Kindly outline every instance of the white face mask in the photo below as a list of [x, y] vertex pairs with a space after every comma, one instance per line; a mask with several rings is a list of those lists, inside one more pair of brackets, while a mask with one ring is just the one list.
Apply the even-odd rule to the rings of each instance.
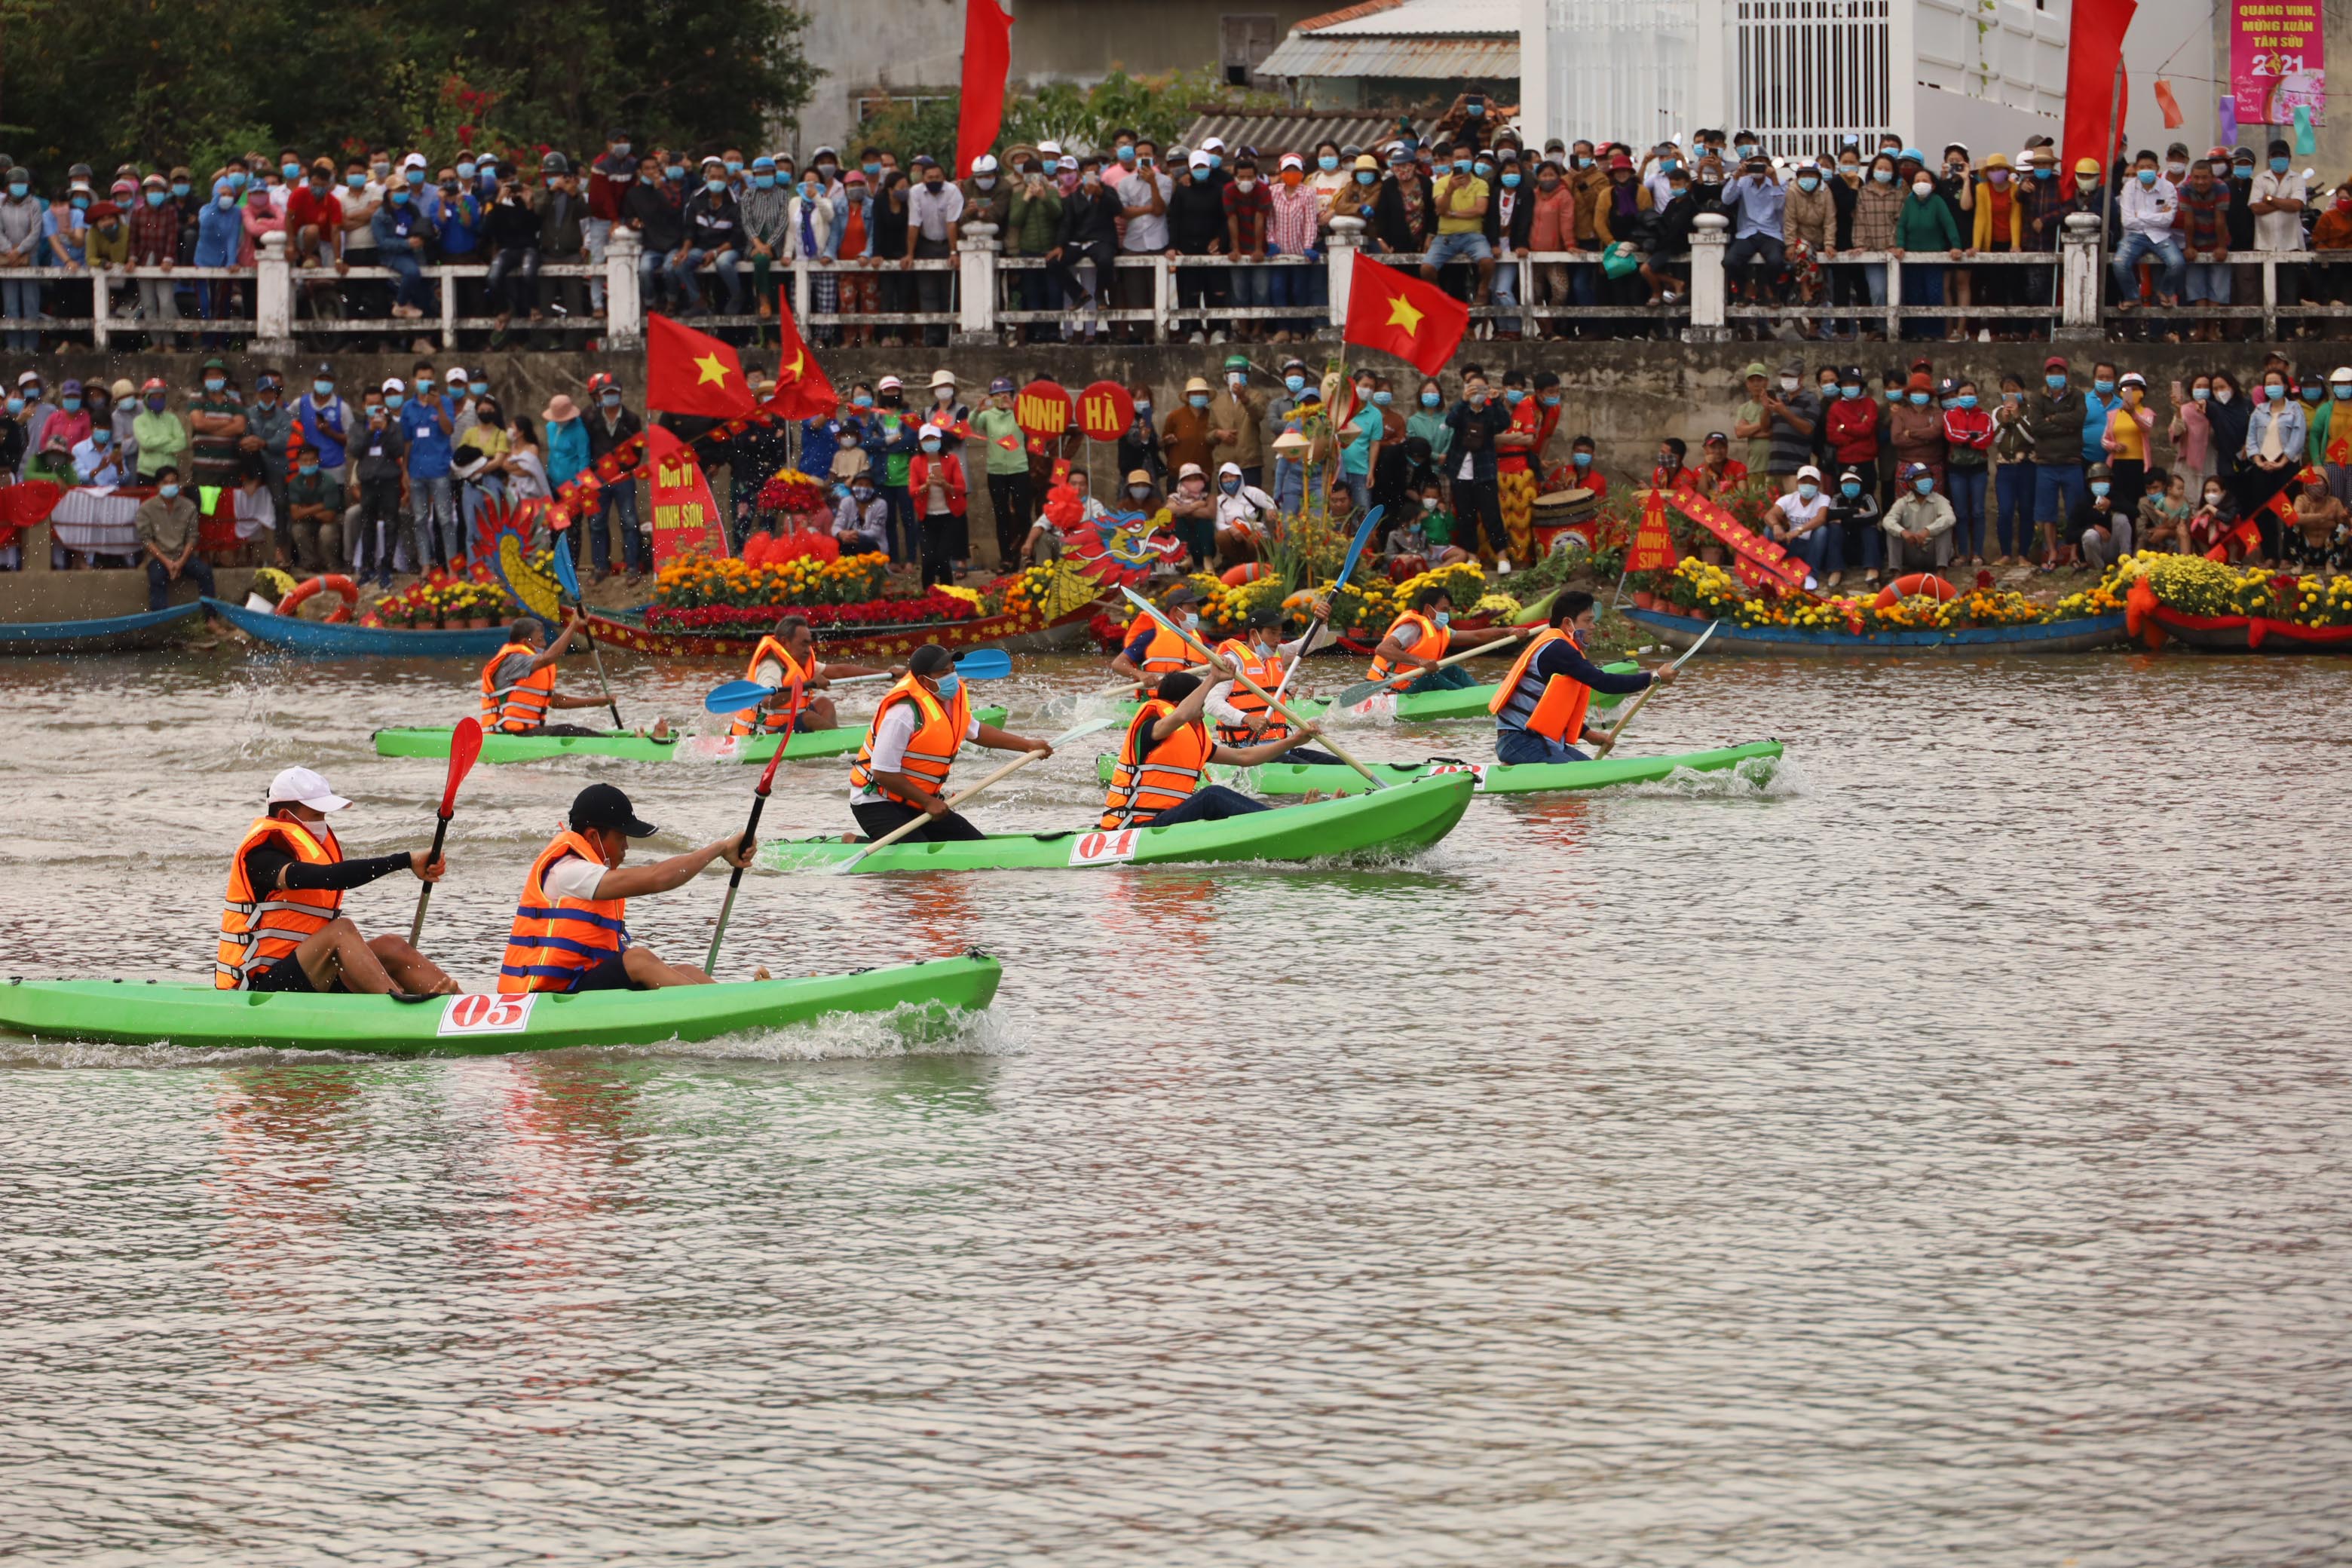
[[1785, 393], [1792, 393], [1798, 390], [1800, 384], [1799, 378], [1794, 376], [1781, 376], [1779, 382], [1780, 389]]

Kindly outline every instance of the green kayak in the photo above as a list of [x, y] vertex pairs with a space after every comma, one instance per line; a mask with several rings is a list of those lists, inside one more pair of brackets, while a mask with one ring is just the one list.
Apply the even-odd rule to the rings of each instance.
[[[1681, 768], [1703, 773], [1739, 768], [1760, 780], [1783, 752], [1781, 742], [1769, 740], [1727, 748], [1667, 755], [1615, 757], [1580, 763], [1507, 765], [1436, 759], [1408, 764], [1367, 764], [1387, 783], [1402, 783], [1436, 775], [1473, 776], [1478, 794], [1507, 794], [1591, 789], [1664, 779]], [[1268, 795], [1360, 794], [1368, 787], [1362, 776], [1345, 765], [1276, 763], [1245, 770], [1213, 768], [1211, 776]], [[1107, 783], [1115, 765], [1114, 757], [1098, 757], [1097, 774]], [[1753, 761], [1759, 770], [1744, 768]]]
[[644, 992], [547, 993], [520, 996], [472, 994], [405, 1002], [373, 995], [260, 994], [188, 984], [107, 981], [12, 981], [0, 988], [0, 1030], [46, 1040], [214, 1047], [316, 1048], [391, 1055], [477, 1055], [576, 1047], [690, 1042], [800, 1023], [839, 1013], [889, 1013], [905, 1005], [911, 1033], [938, 1032], [949, 1009], [982, 1009], [993, 999], [1002, 973], [996, 959], [977, 953], [831, 976], [679, 987]]
[[[730, 759], [748, 763], [765, 763], [774, 754], [775, 740], [772, 736], [684, 735], [660, 741], [632, 733], [583, 736], [518, 735], [487, 732], [479, 760], [488, 763], [529, 762], [569, 755], [594, 755], [640, 761], [660, 761], [681, 757], [708, 761]], [[866, 726], [861, 720], [830, 730], [793, 732], [785, 751], [787, 761], [852, 754], [862, 742]], [[448, 755], [450, 729], [392, 728], [373, 732], [376, 753], [383, 756], [437, 758]], [[983, 723], [1002, 725], [1008, 712], [1003, 706], [974, 709], [972, 717]]]
[[[1486, 717], [1496, 682], [1465, 688], [1404, 694], [1377, 693], [1352, 705], [1347, 714], [1355, 718], [1391, 717], [1401, 723]], [[1329, 710], [1331, 703], [1319, 698], [1285, 703], [1302, 718], [1313, 720]], [[1596, 709], [1614, 707], [1624, 699], [1620, 695], [1595, 693], [1591, 705]], [[1633, 673], [1640, 667], [1630, 661], [1601, 667], [1613, 673]], [[1122, 711], [1131, 717], [1139, 705], [1131, 702], [1123, 705]], [[1352, 677], [1347, 684], [1356, 684], [1362, 677]]]
[[[856, 872], [1033, 868], [1240, 861], [1295, 861], [1367, 854], [1401, 855], [1433, 845], [1460, 822], [1472, 795], [1472, 781], [1466, 773], [1423, 780], [1361, 797], [1309, 804], [1208, 822], [1110, 831], [1089, 829], [1037, 834], [999, 835], [961, 842], [893, 844], [859, 862]], [[836, 837], [785, 841], [770, 845], [761, 852], [764, 865], [785, 870], [823, 870], [856, 855], [863, 845]]]

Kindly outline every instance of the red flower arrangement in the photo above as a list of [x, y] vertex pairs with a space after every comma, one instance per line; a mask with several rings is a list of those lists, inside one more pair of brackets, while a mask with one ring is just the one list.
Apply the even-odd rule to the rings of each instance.
[[[790, 613], [805, 616], [814, 630], [840, 627], [887, 627], [975, 619], [981, 611], [969, 601], [934, 589], [919, 598], [875, 600], [853, 605], [793, 606]], [[655, 604], [645, 610], [647, 626], [663, 630], [761, 633], [771, 629], [783, 611], [772, 606], [711, 605], [679, 609]]]
[[789, 469], [774, 474], [762, 488], [755, 502], [759, 510], [799, 514], [815, 511], [824, 506], [825, 492], [822, 483], [805, 473]]

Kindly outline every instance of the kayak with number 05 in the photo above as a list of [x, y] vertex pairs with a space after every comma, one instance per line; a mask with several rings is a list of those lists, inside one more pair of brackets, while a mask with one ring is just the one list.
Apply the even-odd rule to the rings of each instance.
[[[660, 742], [636, 733], [588, 736], [516, 735], [492, 731], [486, 733], [479, 761], [489, 763], [530, 762], [570, 755], [593, 755], [640, 761], [662, 761], [682, 756], [702, 761], [730, 759], [746, 763], [764, 763], [775, 754], [775, 736], [675, 736]], [[790, 761], [852, 754], [862, 742], [867, 726], [861, 721], [829, 730], [792, 732], [784, 755]], [[440, 757], [447, 755], [451, 729], [393, 729], [375, 731], [373, 740], [377, 755], [404, 757]], [[974, 708], [972, 717], [980, 722], [1002, 725], [1008, 711], [1002, 707]]]
[[[1680, 770], [1713, 772], [1737, 769], [1760, 783], [1782, 752], [1782, 744], [1774, 739], [1726, 748], [1667, 755], [1615, 757], [1577, 763], [1517, 764], [1472, 763], [1444, 758], [1407, 764], [1371, 764], [1371, 771], [1385, 782], [1401, 784], [1434, 775], [1466, 774], [1474, 778], [1477, 793], [1493, 795], [1593, 789], [1661, 780]], [[1368, 787], [1362, 776], [1346, 766], [1275, 762], [1251, 769], [1212, 768], [1211, 778], [1270, 795], [1357, 794]], [[1098, 759], [1097, 774], [1108, 783], [1116, 760], [1107, 755]]]
[[392, 1055], [478, 1055], [577, 1047], [688, 1043], [810, 1021], [834, 1013], [886, 1014], [906, 1006], [909, 1031], [938, 1030], [950, 1011], [985, 1008], [994, 997], [1002, 973], [997, 959], [978, 952], [829, 976], [669, 987], [657, 990], [503, 994], [478, 993], [404, 1000], [379, 995], [260, 993], [188, 984], [112, 981], [11, 981], [0, 987], [0, 1031], [42, 1040], [210, 1047], [309, 1048]]
[[[1352, 705], [1346, 712], [1352, 717], [1391, 717], [1399, 723], [1487, 717], [1496, 682], [1469, 687], [1417, 693], [1379, 692]], [[1332, 704], [1321, 699], [1286, 700], [1285, 705], [1302, 719], [1312, 720], [1327, 712]], [[1594, 693], [1591, 706], [1595, 709], [1614, 707], [1625, 698], [1621, 694]], [[1629, 661], [1601, 667], [1613, 674], [1635, 673], [1639, 664]], [[1123, 703], [1121, 710], [1130, 718], [1139, 704]]]
[[[1221, 861], [1304, 861], [1351, 856], [1402, 856], [1437, 842], [1463, 818], [1474, 791], [1469, 775], [1419, 780], [1370, 795], [1160, 827], [996, 835], [968, 841], [895, 843], [877, 850], [858, 864], [852, 874], [1202, 863]], [[824, 870], [860, 853], [864, 842], [832, 837], [771, 842], [760, 853], [763, 865], [783, 870]]]

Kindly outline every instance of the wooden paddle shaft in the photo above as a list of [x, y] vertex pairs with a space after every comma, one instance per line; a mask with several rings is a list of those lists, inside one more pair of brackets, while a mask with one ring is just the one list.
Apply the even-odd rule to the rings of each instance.
[[[409, 943], [414, 948], [420, 940], [433, 884], [426, 882], [421, 887], [417, 905], [413, 918]], [[438, 816], [431, 852], [427, 858], [427, 868], [441, 857], [450, 819], [449, 815], [442, 815]]]
[[[1271, 712], [1295, 730], [1305, 728], [1305, 722], [1244, 672], [1237, 668], [1234, 672], [1234, 679], [1266, 702]], [[1386, 787], [1386, 784], [1327, 734], [1319, 738], [1329, 751], [1367, 780], [1376, 790]], [[1188, 631], [1163, 621], [1207, 660], [1213, 662], [1213, 656], [1209, 648]]]
[[[601, 658], [601, 652], [586, 617], [584, 602], [575, 598], [574, 604], [582, 612], [580, 629], [587, 643], [598, 676], [601, 693], [605, 697], [610, 713], [616, 731], [625, 728], [619, 715], [616, 699], [612, 692]], [[559, 540], [557, 548], [565, 548], [564, 542]]]

